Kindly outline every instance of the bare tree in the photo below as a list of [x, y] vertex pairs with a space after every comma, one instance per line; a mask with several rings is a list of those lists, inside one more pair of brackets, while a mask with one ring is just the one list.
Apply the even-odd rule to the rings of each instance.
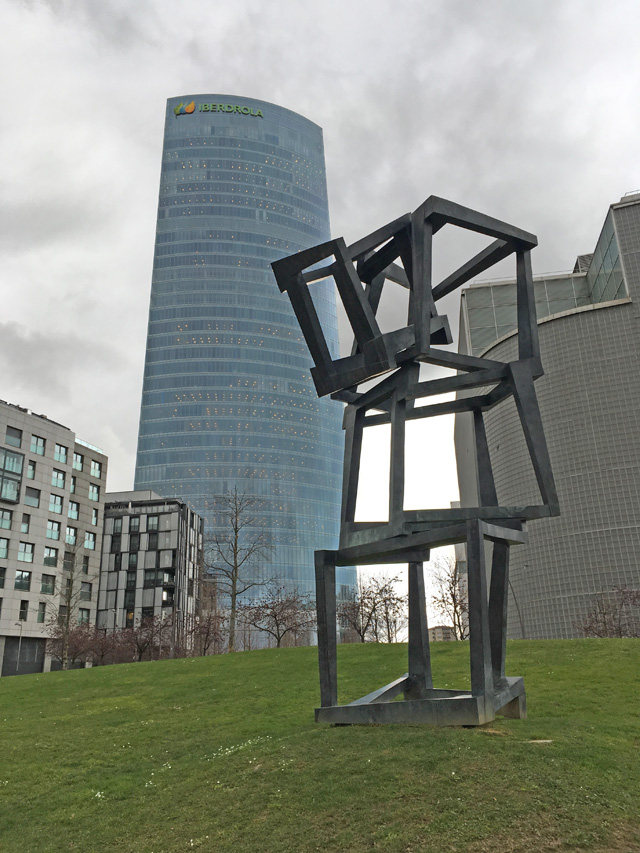
[[123, 641], [124, 630], [109, 630], [95, 626], [89, 628], [90, 634], [88, 655], [92, 661], [93, 666], [102, 666], [131, 660], [130, 650], [125, 645]]
[[224, 645], [226, 619], [224, 609], [221, 607], [217, 581], [203, 579], [200, 586], [199, 612], [193, 628], [194, 649], [198, 655], [216, 654], [222, 652]]
[[375, 642], [385, 642], [389, 643], [396, 642], [399, 630], [406, 624], [407, 616], [407, 595], [401, 595], [397, 592], [396, 585], [399, 581], [398, 577], [390, 578], [383, 576], [377, 577], [373, 576], [370, 581], [372, 588], [375, 607], [371, 624], [371, 629]]
[[167, 650], [170, 644], [167, 638], [171, 629], [168, 621], [161, 616], [149, 616], [144, 618], [134, 627], [122, 629], [122, 638], [124, 643], [130, 647], [133, 661], [142, 661], [145, 656], [149, 659], [154, 659], [161, 656], [161, 651], [164, 639]]
[[459, 640], [467, 639], [469, 630], [468, 609], [468, 594], [466, 576], [461, 574], [459, 562], [449, 556], [439, 556], [429, 564], [433, 570], [433, 579], [436, 591], [432, 596], [432, 605], [452, 626], [455, 638]]
[[252, 588], [265, 585], [273, 580], [264, 577], [264, 563], [269, 560], [272, 549], [267, 539], [264, 523], [254, 515], [259, 503], [253, 496], [241, 493], [236, 488], [231, 492], [216, 498], [216, 514], [221, 524], [214, 527], [215, 532], [210, 535], [205, 545], [205, 575], [216, 581], [219, 589], [229, 598], [229, 631], [228, 650], [233, 653], [236, 649], [236, 625], [238, 598]]
[[359, 575], [356, 593], [352, 600], [341, 602], [337, 609], [338, 616], [343, 625], [354, 631], [362, 644], [368, 640], [378, 642], [394, 642], [399, 629], [406, 619], [406, 597], [397, 593], [395, 584], [399, 581], [399, 577], [372, 576], [366, 579]]
[[[61, 581], [62, 587], [60, 594], [58, 613], [49, 617], [47, 624], [49, 636], [47, 643], [47, 652], [60, 661], [62, 670], [67, 670], [70, 663], [76, 663], [88, 649], [89, 635], [79, 619], [82, 601], [89, 602], [91, 598], [90, 583], [84, 579], [85, 556], [82, 548], [79, 544], [67, 548], [64, 552]], [[79, 643], [86, 643], [84, 650], [79, 648]]]
[[612, 592], [601, 592], [592, 596], [592, 603], [589, 609], [574, 623], [575, 627], [587, 637], [632, 638], [640, 638], [640, 589], [633, 589], [627, 586], [613, 588]]
[[358, 576], [356, 593], [351, 600], [340, 602], [337, 607], [337, 616], [343, 626], [355, 632], [361, 643], [365, 643], [370, 631], [372, 622], [375, 612], [375, 601], [372, 590], [362, 577]]
[[272, 636], [276, 641], [276, 645], [279, 649], [286, 635], [300, 636], [303, 632], [316, 625], [316, 614], [313, 604], [308, 597], [300, 595], [297, 591], [289, 592], [283, 587], [270, 587], [260, 599], [253, 604], [241, 607], [242, 619], [249, 625]]
[[75, 663], [85, 662], [92, 658], [91, 650], [93, 635], [93, 628], [87, 625], [75, 623], [67, 624], [62, 620], [58, 621], [51, 619], [49, 625], [49, 636], [46, 643], [47, 653], [60, 662], [62, 669], [66, 670]]

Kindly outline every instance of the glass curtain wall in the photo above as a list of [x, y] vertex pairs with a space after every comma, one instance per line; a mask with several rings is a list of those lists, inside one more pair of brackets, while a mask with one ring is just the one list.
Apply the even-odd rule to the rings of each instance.
[[[302, 592], [313, 591], [313, 549], [337, 547], [342, 461], [341, 405], [330, 400], [318, 400], [308, 371], [312, 362], [287, 298], [278, 291], [270, 266], [271, 261], [330, 238], [322, 132], [318, 126], [296, 113], [262, 101], [227, 95], [190, 95], [169, 100], [167, 107], [135, 483], [135, 489], [151, 489], [164, 496], [182, 498], [202, 514], [209, 530], [222, 522], [216, 514], [216, 499], [236, 488], [257, 498], [256, 527], [264, 527], [273, 552], [265, 571]], [[332, 352], [338, 351], [335, 297], [331, 285], [320, 282], [313, 297]], [[343, 569], [337, 583], [355, 585], [355, 570]]]

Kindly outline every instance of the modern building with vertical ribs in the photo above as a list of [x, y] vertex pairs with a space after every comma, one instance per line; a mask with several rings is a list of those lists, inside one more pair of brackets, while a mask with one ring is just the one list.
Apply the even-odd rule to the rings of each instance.
[[[192, 94], [167, 100], [154, 263], [135, 481], [135, 490], [152, 490], [165, 497], [183, 499], [204, 517], [208, 530], [216, 526], [216, 498], [236, 489], [259, 499], [257, 517], [274, 551], [265, 573], [304, 593], [313, 589], [313, 550], [337, 546], [343, 441], [340, 403], [317, 399], [310, 375], [311, 359], [288, 301], [279, 291], [270, 268], [270, 262], [330, 238], [322, 129], [306, 118], [274, 104], [237, 96]], [[314, 294], [320, 318], [334, 353], [338, 351], [335, 295], [327, 281]], [[338, 587], [355, 585], [355, 569], [342, 569]]]
[[[560, 501], [561, 515], [532, 524], [527, 545], [512, 548], [508, 636], [512, 638], [559, 638], [580, 636], [578, 622], [594, 601], [594, 596], [612, 594], [616, 587], [640, 588], [640, 193], [633, 193], [611, 205], [593, 253], [579, 256], [572, 272], [534, 277], [541, 354], [545, 374], [535, 383]], [[518, 349], [516, 287], [512, 280], [475, 283], [461, 295], [460, 351], [503, 361], [513, 359]], [[537, 491], [514, 404], [505, 400], [485, 415], [485, 425], [501, 504], [536, 502]], [[477, 499], [475, 451], [468, 417], [457, 415], [455, 437], [461, 506], [473, 505]]]
[[168, 638], [173, 648], [191, 650], [198, 613], [199, 585], [202, 562], [202, 519], [179, 499], [165, 499], [151, 491], [107, 493], [104, 511], [104, 528], [97, 625], [109, 631], [136, 627], [147, 619], [172, 617]]

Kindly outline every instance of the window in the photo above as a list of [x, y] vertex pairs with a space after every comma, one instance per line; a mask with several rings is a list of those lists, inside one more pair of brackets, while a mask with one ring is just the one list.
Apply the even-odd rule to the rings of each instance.
[[96, 533], [88, 531], [85, 534], [85, 538], [84, 545], [85, 549], [91, 550], [95, 550], [96, 540]]
[[60, 522], [48, 520], [47, 525], [46, 538], [56, 540], [60, 540], [60, 534], [61, 526]]
[[5, 444], [16, 447], [21, 447], [22, 435], [22, 430], [9, 426], [7, 426], [6, 431]]
[[134, 628], [134, 610], [127, 610], [126, 614], [125, 623], [125, 628]]
[[78, 615], [78, 624], [89, 624], [90, 611], [89, 609], [79, 608]]
[[144, 622], [153, 619], [154, 615], [154, 607], [146, 607], [141, 609], [141, 622]]
[[8, 559], [8, 553], [9, 539], [5, 538], [0, 538], [0, 559]]
[[82, 582], [80, 592], [80, 600], [85, 601], [90, 601], [92, 593], [92, 584], [88, 582]]
[[77, 528], [71, 526], [67, 526], [66, 528], [65, 543], [71, 545], [76, 545], [77, 541]]
[[70, 484], [70, 493], [74, 494], [76, 491], [76, 477], [72, 475], [71, 477]]
[[114, 571], [118, 571], [121, 570], [122, 566], [122, 554], [117, 552], [114, 556], [114, 568], [113, 566]]
[[22, 600], [20, 603], [19, 615], [18, 617], [20, 621], [26, 621], [28, 612], [28, 601]]
[[75, 560], [73, 552], [65, 551], [63, 561], [63, 569], [71, 571], [75, 568]]
[[90, 469], [90, 475], [92, 478], [99, 479], [101, 478], [102, 470], [102, 465], [99, 461], [91, 460]]
[[55, 567], [57, 565], [58, 555], [58, 549], [50, 547], [45, 547], [44, 552], [44, 565], [51, 566]]
[[130, 517], [129, 524], [129, 533], [135, 533], [139, 532], [139, 524], [140, 520], [138, 516]]
[[34, 549], [34, 545], [32, 543], [20, 542], [18, 552], [18, 561], [29, 562], [29, 563], [33, 562]]
[[121, 535], [112, 535], [111, 540], [111, 547], [110, 549], [111, 553], [117, 553], [121, 551]]
[[139, 551], [140, 535], [136, 533], [137, 534], [130, 534], [129, 539], [129, 551]]
[[62, 445], [55, 443], [54, 459], [63, 464], [67, 464], [68, 448]]
[[82, 569], [82, 573], [87, 574], [88, 574], [89, 568], [89, 556], [84, 554], [83, 558]]
[[0, 509], [0, 528], [9, 529], [11, 528], [12, 518], [12, 512], [8, 510], [4, 509]]
[[38, 508], [40, 504], [40, 490], [29, 487], [26, 487], [25, 491], [24, 504], [30, 506]]
[[98, 510], [94, 508], [92, 510], [92, 525], [97, 526], [98, 524], [99, 517]]
[[60, 625], [65, 622], [68, 610], [67, 605], [60, 605], [58, 609], [58, 621]]
[[34, 435], [33, 434], [31, 438], [30, 451], [37, 455], [44, 456], [46, 443], [44, 438]]
[[127, 571], [126, 580], [126, 589], [135, 589], [136, 585], [137, 575], [137, 571]]
[[133, 553], [129, 553], [128, 558], [128, 566], [131, 568], [137, 568], [138, 556], [139, 555], [135, 552]]
[[150, 532], [148, 535], [148, 550], [158, 550], [158, 532]]
[[133, 608], [135, 605], [135, 590], [126, 590], [124, 596], [124, 606], [127, 608]]
[[46, 605], [44, 602], [40, 602], [38, 606], [37, 619], [37, 623], [44, 623], [46, 616]]
[[19, 500], [19, 495], [21, 484], [24, 459], [23, 454], [17, 453], [0, 447], [0, 499], [15, 503]]
[[73, 469], [79, 471], [83, 471], [83, 460], [84, 458], [82, 454], [74, 452], [73, 457], [73, 461], [72, 465]]
[[117, 517], [113, 519], [113, 534], [120, 534], [122, 531], [122, 517]]
[[21, 528], [21, 533], [29, 533], [30, 523], [30, 515], [26, 513], [22, 515]]
[[68, 518], [77, 520], [79, 517], [79, 503], [74, 501], [69, 501], [68, 514]]
[[56, 488], [65, 489], [65, 472], [61, 470], [53, 468], [52, 475], [51, 485]]
[[144, 588], [156, 587], [157, 574], [155, 569], [147, 569], [144, 573]]
[[55, 575], [43, 574], [41, 580], [41, 593], [46, 594], [55, 594]]
[[36, 463], [28, 459], [27, 468], [27, 478], [32, 480], [35, 479], [36, 469]]
[[5, 587], [4, 586], [6, 569], [4, 567], [0, 567], [0, 589]]
[[94, 484], [89, 484], [89, 495], [88, 493], [89, 500], [95, 501], [99, 501], [99, 497], [100, 491], [98, 486]]
[[63, 503], [63, 499], [60, 495], [51, 494], [49, 502], [49, 511], [55, 513], [62, 513]]
[[15, 580], [14, 589], [18, 590], [29, 591], [31, 582], [31, 572], [27, 571], [17, 570]]
[[2, 616], [2, 606], [3, 600], [4, 599], [0, 598], [0, 619]]
[[157, 531], [159, 527], [159, 516], [156, 515], [152, 516], [147, 516], [147, 532], [153, 531]]

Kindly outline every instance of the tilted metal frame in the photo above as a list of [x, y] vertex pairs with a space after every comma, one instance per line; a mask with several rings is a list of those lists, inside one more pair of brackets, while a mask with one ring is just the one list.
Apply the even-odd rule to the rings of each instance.
[[[559, 514], [559, 505], [533, 381], [543, 374], [540, 358], [530, 253], [538, 242], [534, 235], [449, 201], [430, 196], [413, 214], [404, 215], [350, 246], [339, 238], [285, 258], [272, 265], [280, 289], [288, 295], [315, 364], [311, 371], [319, 396], [329, 394], [347, 404], [344, 412], [345, 449], [339, 550], [315, 552], [321, 697], [316, 720], [343, 724], [392, 722], [478, 725], [493, 719], [497, 713], [522, 717], [526, 712], [523, 679], [505, 677], [508, 560], [510, 545], [526, 542], [526, 521]], [[409, 672], [392, 683], [346, 706], [337, 705], [335, 566], [407, 562], [409, 566]], [[472, 412], [477, 462], [479, 505], [473, 508], [404, 511], [405, 431], [406, 421], [459, 412]], [[437, 314], [436, 302], [511, 254], [516, 255], [518, 359], [508, 363], [445, 351], [437, 346], [452, 343], [447, 318]], [[471, 690], [438, 690], [432, 684], [422, 565], [433, 547], [466, 542], [468, 574]], [[539, 505], [499, 506], [484, 424], [484, 413], [511, 396], [514, 400], [541, 495]], [[384, 424], [391, 425], [389, 522], [355, 522], [355, 511], [364, 428]], [[308, 288], [313, 282], [333, 276], [355, 337], [350, 356], [332, 359]], [[446, 223], [495, 238], [491, 244], [437, 285], [432, 284], [432, 238]], [[376, 319], [382, 290], [387, 280], [410, 290], [406, 327], [382, 334]], [[419, 363], [439, 365], [459, 371], [455, 376], [420, 382]], [[417, 400], [452, 392], [469, 394], [451, 401], [417, 405]], [[492, 567], [487, 590], [484, 540], [493, 542]], [[380, 377], [376, 385], [361, 392], [357, 386]], [[405, 702], [390, 701], [403, 692]]]

